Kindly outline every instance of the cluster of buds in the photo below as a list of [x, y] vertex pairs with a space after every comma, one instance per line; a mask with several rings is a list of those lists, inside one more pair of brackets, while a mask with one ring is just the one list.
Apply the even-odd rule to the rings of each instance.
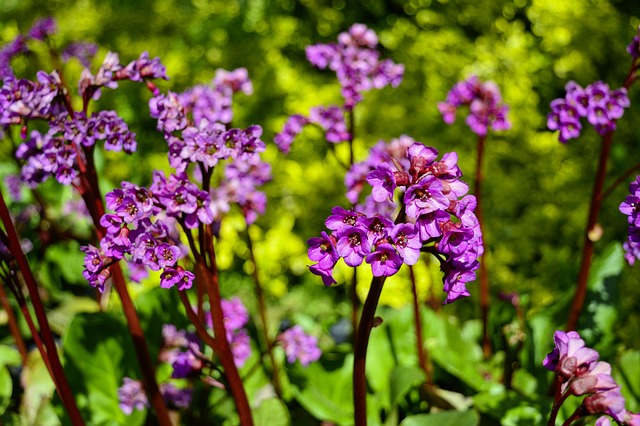
[[625, 251], [625, 257], [629, 264], [633, 265], [636, 259], [640, 259], [640, 176], [637, 176], [635, 181], [631, 182], [629, 188], [630, 194], [626, 197], [625, 201], [620, 204], [619, 211], [627, 216], [629, 226], [628, 229], [628, 240], [623, 243], [623, 247]]
[[[545, 368], [555, 373], [560, 386], [557, 390], [556, 401], [556, 409], [559, 408], [558, 401], [564, 401], [569, 395], [580, 396], [587, 395], [576, 413], [585, 415], [602, 414], [610, 417], [622, 425], [640, 425], [640, 414], [635, 414], [625, 410], [625, 401], [620, 391], [620, 387], [611, 375], [611, 366], [606, 362], [598, 361], [599, 355], [597, 351], [587, 347], [577, 332], [573, 331], [568, 332], [556, 331], [554, 335], [555, 348], [546, 356], [543, 362]], [[607, 417], [598, 420], [597, 424], [602, 425], [610, 423]]]

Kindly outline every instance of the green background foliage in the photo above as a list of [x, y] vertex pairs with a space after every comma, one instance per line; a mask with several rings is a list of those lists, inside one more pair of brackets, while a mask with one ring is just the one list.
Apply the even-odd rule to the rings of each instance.
[[[118, 52], [124, 64], [146, 51], [162, 59], [171, 80], [159, 83], [159, 89], [179, 92], [195, 84], [209, 83], [216, 69], [246, 67], [254, 85], [254, 95], [236, 97], [234, 126], [261, 125], [269, 146], [264, 158], [272, 163], [274, 178], [267, 186], [268, 211], [250, 231], [256, 245], [260, 272], [268, 290], [275, 332], [279, 320], [291, 320], [328, 333], [329, 327], [349, 312], [343, 286], [327, 290], [307, 270], [306, 239], [319, 234], [333, 205], [347, 206], [343, 183], [344, 172], [335, 156], [346, 156], [345, 150], [330, 151], [317, 130], [305, 130], [288, 156], [281, 155], [270, 142], [289, 114], [307, 113], [312, 106], [340, 103], [339, 88], [332, 73], [316, 70], [305, 60], [304, 47], [312, 43], [334, 41], [338, 33], [360, 21], [378, 33], [385, 56], [405, 65], [405, 78], [399, 87], [370, 92], [356, 109], [356, 156], [360, 160], [379, 139], [388, 140], [406, 134], [443, 152], [456, 151], [467, 182], [472, 182], [476, 161], [476, 141], [460, 116], [453, 126], [444, 125], [436, 107], [456, 81], [471, 75], [497, 82], [510, 109], [511, 130], [487, 137], [484, 192], [485, 240], [493, 298], [492, 329], [498, 330], [514, 321], [512, 308], [496, 300], [498, 292], [520, 292], [531, 337], [524, 356], [534, 388], [541, 359], [551, 346], [552, 330], [563, 326], [577, 275], [582, 238], [599, 150], [599, 135], [587, 128], [579, 139], [562, 146], [546, 127], [549, 101], [564, 94], [564, 84], [571, 79], [584, 86], [599, 79], [619, 88], [631, 61], [625, 49], [640, 24], [640, 3], [629, 0], [515, 0], [511, 1], [429, 0], [394, 1], [246, 0], [105, 0], [57, 1], [5, 0], [0, 3], [0, 44], [10, 41], [39, 17], [54, 16], [60, 29], [54, 40], [59, 47], [75, 39], [99, 43], [95, 68], [108, 51]], [[605, 232], [595, 248], [606, 274], [592, 279], [583, 326], [588, 343], [612, 358], [639, 344], [640, 274], [621, 259], [620, 241], [626, 239], [626, 218], [617, 210], [627, 191], [626, 184], [617, 187], [604, 201], [600, 222]], [[116, 109], [138, 136], [139, 152], [132, 156], [116, 153], [99, 154], [104, 193], [125, 180], [148, 185], [153, 169], [167, 170], [166, 145], [147, 109], [148, 90], [125, 81], [117, 91], [105, 91], [96, 108]], [[37, 239], [32, 253], [41, 281], [50, 295], [51, 307], [63, 307], [68, 293], [89, 294], [78, 274], [82, 259], [73, 243], [41, 251]], [[241, 222], [233, 217], [223, 225], [219, 251], [226, 295], [239, 294], [251, 308], [255, 303], [246, 273], [251, 266]], [[619, 123], [610, 160], [608, 184], [640, 159], [640, 130], [636, 127], [640, 97], [636, 86], [630, 92], [632, 106]], [[386, 286], [382, 302], [398, 308], [410, 301], [410, 291], [406, 280], [397, 279]], [[443, 309], [464, 323], [477, 317], [477, 289], [471, 284], [472, 297]], [[439, 274], [424, 266], [418, 279], [421, 295], [440, 292]], [[434, 357], [447, 358], [447, 344], [456, 345], [451, 351], [464, 351], [461, 342], [478, 336], [470, 331], [453, 342], [434, 344]], [[485, 392], [472, 372], [442, 371], [443, 377], [459, 375], [467, 380], [459, 388]], [[386, 384], [403, 364], [402, 360], [387, 360], [386, 377], [377, 386], [398, 394]], [[22, 58], [13, 62], [17, 75], [34, 76], [34, 63]], [[43, 192], [51, 201], [71, 196], [49, 181]], [[2, 175], [17, 171], [8, 158], [11, 148], [1, 145]], [[299, 403], [313, 399], [312, 387], [300, 390]], [[81, 69], [72, 63], [67, 81], [76, 81]], [[443, 330], [451, 325], [444, 322], [436, 341], [451, 335]], [[433, 419], [433, 423], [460, 422], [455, 418]], [[149, 282], [136, 291], [143, 294], [156, 284]], [[394, 408], [394, 398], [382, 402], [386, 409]], [[361, 290], [366, 292], [367, 276], [362, 273]], [[427, 333], [438, 334], [432, 318]], [[63, 222], [61, 227], [77, 227], [78, 221]], [[503, 344], [496, 332], [494, 345]], [[340, 378], [340, 368], [331, 372]]]

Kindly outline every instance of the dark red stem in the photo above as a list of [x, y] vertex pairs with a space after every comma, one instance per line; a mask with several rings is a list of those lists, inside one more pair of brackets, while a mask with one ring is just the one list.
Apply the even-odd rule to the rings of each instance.
[[365, 426], [367, 423], [366, 400], [367, 391], [366, 382], [366, 357], [369, 338], [374, 324], [374, 317], [377, 306], [386, 277], [374, 277], [366, 299], [363, 306], [357, 332], [354, 353], [353, 386], [354, 413], [355, 423], [356, 426]]
[[[483, 353], [485, 357], [489, 357], [492, 352], [492, 347], [489, 332], [490, 293], [486, 255], [489, 248], [485, 243], [484, 254], [480, 262], [480, 270], [479, 274], [480, 288], [480, 306], [483, 331], [482, 343]], [[477, 204], [475, 211], [484, 240], [486, 243], [482, 206], [482, 196], [481, 189], [484, 178], [482, 165], [483, 163], [484, 149], [486, 136], [478, 136], [477, 159], [475, 181], [475, 193]]]
[[218, 356], [224, 370], [224, 374], [229, 385], [230, 391], [235, 402], [241, 425], [245, 426], [249, 426], [253, 425], [253, 421], [251, 411], [242, 380], [239, 375], [228, 341], [227, 341], [221, 302], [221, 298], [219, 286], [217, 265], [212, 241], [207, 244], [207, 252], [210, 257], [210, 269], [203, 261], [203, 257], [196, 261], [196, 278], [204, 280], [208, 294], [213, 325], [214, 332], [219, 348]]
[[65, 375], [57, 350], [53, 334], [49, 326], [44, 307], [39, 295], [37, 284], [26, 257], [22, 251], [20, 244], [20, 239], [15, 229], [1, 190], [0, 191], [0, 214], [8, 239], [10, 252], [14, 258], [21, 272], [29, 293], [39, 326], [42, 340], [46, 349], [46, 357], [50, 363], [52, 377], [59, 395], [69, 415], [72, 425], [84, 425], [85, 423], [79, 411], [74, 397]]
[[574, 297], [571, 305], [566, 329], [568, 331], [576, 329], [583, 307], [587, 290], [587, 283], [593, 255], [594, 251], [594, 244], [599, 238], [597, 230], [597, 224], [599, 213], [601, 206], [601, 196], [604, 184], [608, 159], [613, 138], [613, 132], [609, 132], [602, 137], [601, 151], [592, 194], [587, 225], [583, 235], [584, 239], [584, 243], [578, 278]]
[[422, 324], [420, 312], [420, 308], [414, 271], [412, 266], [408, 266], [412, 286], [414, 319], [416, 339], [416, 346], [418, 357], [419, 366], [424, 371], [427, 385], [433, 385], [432, 373], [432, 369], [428, 359], [428, 356], [424, 348]]

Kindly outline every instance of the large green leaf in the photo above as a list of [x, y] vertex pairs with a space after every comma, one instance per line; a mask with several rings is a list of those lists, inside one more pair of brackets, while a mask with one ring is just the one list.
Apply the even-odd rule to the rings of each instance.
[[[55, 386], [38, 350], [35, 349], [29, 353], [26, 364], [21, 375], [21, 381], [24, 387], [24, 392], [21, 410], [21, 416], [23, 421], [27, 424], [49, 426], [56, 426], [60, 424], [60, 420], [56, 414], [51, 403], [52, 398], [55, 392]], [[67, 377], [69, 377], [69, 373], [67, 369]]]
[[131, 338], [125, 325], [108, 313], [83, 313], [76, 316], [70, 325], [64, 340], [65, 368], [70, 385], [77, 398], [79, 407], [85, 419], [90, 419], [94, 425], [130, 425], [143, 424], [145, 413], [136, 411], [128, 417], [119, 409], [117, 390], [121, 386], [123, 377], [139, 378], [137, 371], [136, 359]]
[[406, 417], [400, 424], [400, 426], [475, 426], [479, 424], [480, 418], [477, 412], [471, 410], [463, 412], [455, 411], [448, 411], [430, 414], [422, 414]]
[[279, 399], [273, 397], [262, 402], [253, 412], [254, 421], [256, 426], [288, 426], [290, 423], [290, 417], [286, 405]]
[[342, 366], [336, 370], [330, 371], [325, 370], [320, 362], [313, 363], [305, 368], [296, 364], [292, 372], [291, 382], [299, 388], [295, 397], [302, 406], [315, 417], [321, 420], [334, 422], [340, 425], [348, 425], [353, 424], [352, 380], [353, 356], [349, 355], [345, 358]]
[[621, 384], [621, 390], [625, 398], [627, 410], [637, 412], [640, 408], [640, 350], [630, 350], [623, 353], [614, 365], [614, 376], [618, 384]]
[[427, 343], [427, 348], [433, 360], [442, 368], [458, 378], [474, 389], [479, 390], [486, 388], [491, 385], [485, 379], [478, 368], [482, 363], [482, 350], [476, 341], [469, 341], [464, 337], [459, 322], [453, 317], [446, 318], [430, 310], [423, 310], [422, 315]]
[[424, 383], [425, 379], [425, 374], [419, 367], [408, 367], [400, 366], [393, 370], [390, 381], [390, 399], [391, 406], [395, 406], [411, 389]]

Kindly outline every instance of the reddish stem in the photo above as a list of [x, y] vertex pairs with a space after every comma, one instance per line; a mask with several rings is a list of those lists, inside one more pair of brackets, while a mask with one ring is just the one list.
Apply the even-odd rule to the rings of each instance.
[[571, 305], [566, 329], [569, 331], [576, 329], [583, 307], [587, 290], [587, 283], [593, 255], [594, 251], [594, 244], [599, 238], [597, 230], [597, 224], [602, 198], [601, 196], [604, 184], [608, 159], [613, 138], [613, 132], [609, 132], [602, 137], [601, 151], [592, 194], [587, 224], [584, 234], [584, 244], [579, 273], [574, 298]]
[[373, 277], [369, 292], [363, 306], [360, 320], [357, 331], [354, 353], [353, 388], [354, 412], [355, 426], [365, 426], [367, 423], [366, 400], [367, 389], [366, 386], [366, 358], [368, 343], [371, 331], [374, 325], [374, 317], [377, 306], [386, 277]]
[[203, 258], [197, 259], [196, 268], [196, 279], [204, 280], [208, 293], [211, 313], [214, 331], [220, 350], [218, 354], [221, 363], [233, 398], [235, 402], [241, 425], [246, 426], [253, 425], [253, 421], [251, 411], [245, 391], [243, 383], [239, 375], [227, 338], [222, 309], [218, 278], [218, 273], [212, 241], [207, 246], [207, 252], [210, 256], [210, 263], [211, 267], [207, 268]]
[[[487, 253], [487, 247], [485, 243], [485, 252], [480, 262], [480, 274], [479, 279], [480, 283], [480, 306], [483, 331], [482, 345], [485, 358], [490, 356], [492, 352], [491, 340], [489, 334], [489, 323], [490, 293], [486, 253]], [[475, 193], [477, 204], [475, 212], [483, 238], [485, 237], [484, 224], [482, 206], [482, 196], [481, 189], [484, 178], [482, 166], [486, 136], [478, 136], [477, 159], [475, 181]]]
[[424, 349], [422, 323], [420, 313], [420, 305], [418, 299], [417, 287], [413, 268], [410, 264], [408, 267], [412, 286], [414, 319], [416, 338], [416, 346], [419, 365], [425, 374], [427, 384], [432, 386], [432, 367], [428, 360], [428, 356]]
[[0, 216], [3, 223], [8, 239], [10, 252], [15, 259], [21, 272], [29, 293], [36, 316], [44, 345], [46, 348], [46, 354], [43, 358], [48, 358], [51, 366], [50, 371], [58, 393], [69, 415], [72, 424], [77, 425], [85, 425], [84, 421], [76, 404], [75, 399], [67, 381], [57, 350], [54, 338], [48, 323], [44, 307], [39, 295], [37, 284], [26, 257], [22, 251], [20, 244], [20, 239], [16, 231], [2, 193], [0, 189]]

